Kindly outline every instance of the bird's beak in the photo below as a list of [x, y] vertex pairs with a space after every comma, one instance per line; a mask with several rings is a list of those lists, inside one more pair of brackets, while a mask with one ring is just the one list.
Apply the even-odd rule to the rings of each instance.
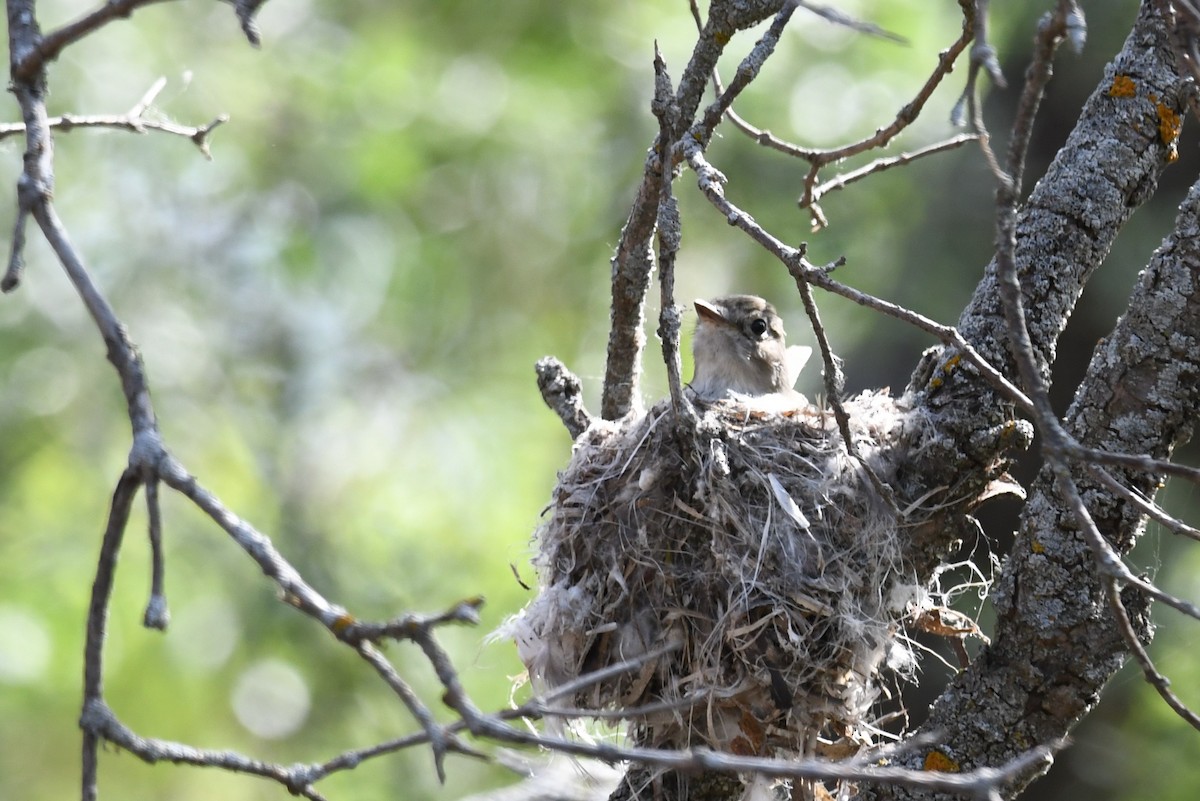
[[701, 299], [696, 299], [694, 303], [695, 308], [700, 318], [719, 325], [730, 325], [729, 321], [724, 315], [721, 309]]

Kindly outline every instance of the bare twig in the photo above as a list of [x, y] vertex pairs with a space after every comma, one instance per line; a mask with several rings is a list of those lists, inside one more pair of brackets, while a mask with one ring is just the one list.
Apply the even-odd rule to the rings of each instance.
[[1200, 717], [1169, 690], [1169, 681], [1158, 672], [1135, 632], [1117, 586], [1118, 582], [1132, 586], [1141, 592], [1200, 621], [1200, 608], [1166, 593], [1147, 581], [1133, 575], [1096, 526], [1066, 465], [1053, 459], [1050, 463], [1056, 478], [1056, 484], [1078, 522], [1102, 572], [1110, 608], [1113, 612], [1124, 641], [1142, 668], [1145, 676], [1172, 710], [1196, 729], [1200, 730]]
[[1145, 678], [1155, 689], [1167, 705], [1182, 719], [1194, 728], [1200, 731], [1200, 716], [1186, 705], [1170, 688], [1170, 680], [1157, 669], [1148, 652], [1137, 636], [1127, 610], [1121, 598], [1116, 580], [1110, 577], [1105, 583], [1110, 607], [1114, 612], [1120, 630], [1126, 644], [1141, 668]]
[[384, 681], [402, 701], [425, 731], [434, 758], [435, 768], [440, 782], [445, 782], [445, 772], [444, 761], [446, 754], [452, 750], [458, 750], [460, 745], [456, 738], [436, 721], [432, 713], [390, 663], [374, 645], [366, 641], [357, 644], [356, 649], [366, 662], [373, 667]]
[[373, 623], [358, 621], [348, 621], [334, 632], [339, 638], [354, 644], [364, 640], [378, 642], [384, 639], [405, 640], [414, 640], [420, 636], [425, 636], [435, 628], [451, 624], [479, 625], [479, 610], [483, 605], [484, 599], [478, 595], [461, 601], [441, 613], [431, 615], [408, 613], [394, 619], [380, 623]]
[[1185, 523], [1168, 514], [1157, 504], [1147, 499], [1142, 494], [1132, 490], [1113, 477], [1109, 472], [1093, 464], [1085, 463], [1089, 473], [1113, 492], [1127, 502], [1135, 506], [1143, 513], [1174, 532], [1195, 540], [1200, 541], [1200, 530]]
[[[33, 80], [49, 62], [55, 60], [66, 47], [82, 39], [112, 21], [129, 17], [136, 9], [164, 0], [107, 0], [99, 8], [70, 23], [39, 37], [24, 39], [20, 48], [13, 50], [11, 72], [13, 79], [24, 81]], [[14, 4], [10, 3], [10, 21]], [[34, 17], [31, 8], [29, 20], [33, 21]]]
[[646, 160], [643, 178], [629, 216], [623, 228], [612, 262], [612, 297], [609, 341], [601, 403], [601, 415], [604, 419], [615, 420], [640, 407], [639, 389], [642, 370], [641, 356], [645, 341], [643, 329], [645, 317], [644, 306], [654, 262], [651, 243], [657, 219], [664, 171], [670, 173], [671, 167], [663, 164], [663, 154], [666, 144], [660, 138], [656, 140]]
[[[1032, 404], [1024, 394], [983, 357], [954, 327], [941, 324], [892, 302], [880, 299], [847, 286], [833, 279], [827, 271], [808, 262], [800, 250], [787, 245], [762, 228], [753, 218], [726, 198], [723, 189], [725, 177], [704, 158], [697, 150], [689, 155], [689, 163], [696, 175], [701, 192], [722, 214], [728, 223], [739, 228], [785, 265], [793, 276], [866, 307], [871, 308], [908, 323], [956, 349], [1001, 395], [1027, 412], [1032, 411]], [[947, 364], [946, 371], [953, 369]]]
[[[682, 236], [678, 205], [672, 189], [674, 174], [664, 171], [661, 177], [656, 237], [658, 242], [660, 303], [658, 334], [667, 371], [669, 391], [676, 420], [694, 421], [696, 417], [694, 410], [682, 390], [680, 347], [682, 316], [674, 297], [675, 264]], [[655, 51], [655, 93], [652, 111], [658, 119], [662, 141], [674, 141], [679, 123], [679, 108], [665, 63], [656, 44]]]
[[[754, 0], [737, 4], [721, 5], [718, 13], [712, 13], [701, 31], [691, 59], [685, 68], [675, 92], [678, 126], [669, 140], [657, 135], [645, 162], [642, 179], [612, 259], [612, 293], [611, 322], [600, 414], [605, 419], [618, 419], [642, 407], [638, 392], [642, 370], [645, 313], [644, 309], [654, 264], [653, 239], [658, 218], [662, 182], [674, 178], [676, 165], [683, 156], [678, 150], [676, 142], [695, 117], [707, 80], [733, 34], [779, 12], [786, 0]], [[656, 74], [666, 70], [661, 58], [655, 57]]]
[[1047, 461], [1056, 478], [1056, 483], [1079, 524], [1090, 547], [1102, 574], [1106, 577], [1132, 587], [1192, 618], [1200, 621], [1200, 606], [1174, 596], [1162, 590], [1150, 582], [1133, 574], [1113, 547], [1099, 531], [1084, 503], [1066, 462], [1061, 456], [1050, 456]]
[[812, 189], [812, 204], [816, 205], [824, 195], [834, 191], [840, 190], [849, 185], [870, 176], [894, 167], [904, 166], [922, 158], [951, 150], [978, 139], [978, 135], [974, 133], [966, 133], [957, 135], [907, 153], [902, 153], [896, 156], [881, 158], [854, 170], [840, 174], [831, 179], [815, 185]]
[[1162, 459], [1158, 459], [1142, 454], [1127, 454], [1085, 447], [1069, 439], [1068, 433], [1062, 431], [1062, 440], [1058, 445], [1066, 454], [1079, 461], [1105, 464], [1129, 468], [1153, 475], [1162, 475], [1178, 477], [1200, 485], [1200, 469]]
[[158, 479], [152, 476], [146, 482], [146, 499], [148, 511], [148, 532], [151, 551], [151, 563], [152, 575], [150, 596], [144, 613], [143, 624], [148, 628], [165, 630], [169, 621], [169, 612], [164, 589], [164, 578], [165, 570], [162, 543], [162, 519], [158, 493]]
[[[952, 70], [955, 62], [972, 38], [974, 31], [969, 6], [963, 5], [967, 16], [961, 35], [952, 45], [939, 54], [937, 65], [912, 100], [901, 108], [890, 123], [877, 129], [873, 134], [850, 144], [828, 149], [804, 148], [775, 137], [770, 131], [753, 126], [729, 107], [725, 114], [737, 128], [761, 145], [809, 162], [810, 168], [804, 180], [803, 190], [798, 202], [799, 208], [809, 208], [815, 227], [825, 227], [827, 221], [818, 203], [819, 198], [832, 189], [823, 189], [819, 183], [820, 172], [826, 166], [873, 149], [883, 148], [919, 117], [926, 103], [941, 82]], [[856, 178], [841, 180], [841, 186], [891, 165], [855, 170]], [[714, 70], [713, 82], [721, 94], [721, 80]], [[927, 148], [907, 160], [938, 151]]]
[[857, 32], [903, 44], [908, 42], [904, 37], [884, 29], [877, 25], [853, 17], [837, 9], [800, 0], [796, 0], [796, 5], [805, 9], [824, 19], [832, 24], [848, 28]]
[[660, 216], [658, 230], [660, 273], [660, 314], [658, 332], [662, 347], [672, 405], [677, 420], [694, 420], [696, 416], [690, 402], [684, 395], [681, 374], [682, 369], [680, 350], [682, 315], [674, 296], [674, 270], [681, 234], [678, 207], [669, 182], [664, 182], [664, 197], [660, 204]]
[[[1035, 42], [1035, 50], [1016, 109], [1009, 148], [1007, 172], [1019, 197], [1023, 181], [1025, 162], [1035, 118], [1046, 87], [1052, 75], [1053, 59], [1059, 45], [1068, 35], [1068, 19], [1082, 21], [1075, 3], [1068, 0], [1058, 4], [1057, 14], [1049, 12], [1041, 19]], [[993, 51], [991, 57], [995, 71], [992, 75], [994, 82], [999, 72]], [[979, 19], [985, 19], [986, 15], [980, 12]]]
[[577, 439], [591, 424], [592, 418], [583, 405], [581, 381], [556, 358], [547, 356], [539, 360], [535, 366], [539, 390], [544, 401], [559, 417], [567, 428], [572, 439]]
[[[107, 634], [108, 612], [119, 552], [135, 494], [142, 481], [136, 471], [126, 469], [115, 489], [95, 574], [87, 620], [84, 659], [83, 709], [103, 701], [103, 648]], [[98, 790], [98, 752], [101, 734], [83, 724], [82, 761], [82, 801], [96, 801]]]
[[851, 433], [849, 416], [840, 400], [844, 390], [844, 374], [841, 368], [841, 360], [834, 355], [809, 283], [800, 272], [792, 272], [822, 358], [826, 400], [832, 410], [847, 452], [857, 461], [869, 478], [878, 496], [894, 508], [895, 504], [893, 493], [861, 456]]
[[[156, 131], [189, 139], [208, 160], [212, 158], [209, 146], [209, 138], [212, 131], [229, 120], [228, 115], [220, 115], [204, 126], [185, 126], [166, 120], [155, 119], [144, 116], [153, 100], [149, 92], [129, 111], [121, 115], [77, 115], [65, 114], [47, 119], [48, 127], [67, 133], [77, 128], [104, 128], [120, 130], [141, 134], [151, 131]], [[24, 123], [0, 124], [0, 139], [22, 134], [26, 131]], [[155, 96], [165, 84], [161, 78], [151, 90]]]
[[[828, 224], [818, 202], [822, 195], [875, 172], [956, 146], [948, 142], [930, 146], [911, 155], [881, 160], [853, 172], [853, 177], [837, 177], [828, 189], [819, 183], [820, 171], [826, 166], [870, 150], [884, 147], [919, 116], [926, 103], [972, 38], [974, 31], [972, 6], [965, 0], [959, 4], [964, 6], [965, 20], [960, 38], [939, 54], [938, 63], [913, 100], [901, 108], [892, 122], [878, 129], [870, 136], [846, 145], [830, 149], [805, 148], [778, 138], [769, 131], [752, 125], [732, 109], [732, 96], [725, 104], [715, 103], [710, 109], [722, 106], [724, 114], [734, 126], [761, 145], [809, 162], [810, 168], [805, 178], [803, 191], [798, 203], [800, 207], [810, 209], [815, 227], [823, 227]], [[718, 72], [714, 68], [711, 77], [716, 93], [723, 98], [727, 95]], [[703, 28], [697, 4], [692, 0], [689, 5], [698, 28]], [[775, 44], [767, 35], [756, 48]], [[762, 65], [747, 58], [756, 71]]]
[[980, 796], [1035, 769], [1043, 769], [1051, 760], [1053, 753], [1065, 745], [1065, 741], [1034, 747], [1000, 767], [981, 767], [954, 773], [810, 759], [795, 760], [742, 756], [696, 748], [687, 751], [615, 746], [607, 743], [589, 743], [538, 734], [503, 724], [491, 716], [485, 720], [485, 734], [502, 741], [538, 746], [562, 753], [596, 757], [609, 762], [628, 761], [678, 772], [717, 771], [728, 773], [755, 773], [766, 777], [864, 782], [919, 788], [926, 791]]
[[305, 766], [285, 767], [281, 765], [260, 761], [229, 750], [217, 751], [197, 748], [176, 742], [142, 737], [120, 722], [110, 709], [102, 701], [94, 700], [85, 703], [80, 722], [87, 736], [101, 737], [151, 764], [164, 761], [257, 776], [273, 780], [281, 784], [292, 794], [317, 801], [324, 801], [324, 797], [311, 786], [317, 777]]
[[795, 11], [796, 3], [789, 2], [784, 4], [767, 30], [740, 64], [733, 79], [724, 91], [719, 91], [719, 96], [704, 112], [680, 144], [686, 146], [697, 141], [702, 147], [706, 147], [712, 136], [713, 132], [736, 98], [757, 76], [766, 60], [772, 55], [782, 33]]
[[977, 89], [978, 77], [981, 71], [986, 71], [996, 86], [1006, 88], [1006, 82], [1000, 69], [998, 60], [987, 34], [989, 0], [960, 0], [960, 4], [966, 9], [968, 2], [973, 6], [972, 11], [968, 14], [966, 23], [972, 27], [972, 37], [975, 42], [971, 49], [967, 80], [963, 91], [951, 114], [951, 121], [958, 126], [969, 120], [978, 133], [986, 136], [986, 130], [983, 126], [982, 114], [977, 101]]
[[221, 501], [199, 484], [175, 458], [163, 451], [160, 455], [161, 461], [157, 473], [163, 482], [189, 499], [232, 538], [255, 562], [263, 573], [277, 585], [285, 602], [317, 620], [336, 635], [353, 620], [343, 608], [330, 603], [307, 583], [299, 573], [277, 550], [271, 540], [224, 506]]
[[26, 230], [30, 212], [24, 208], [18, 208], [14, 220], [12, 239], [8, 264], [4, 275], [0, 282], [0, 291], [7, 293], [19, 286], [24, 270], [24, 254]]

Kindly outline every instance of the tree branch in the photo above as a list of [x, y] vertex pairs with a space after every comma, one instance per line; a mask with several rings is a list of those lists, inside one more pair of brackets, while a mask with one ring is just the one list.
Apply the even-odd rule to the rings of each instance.
[[[677, 151], [676, 144], [695, 116], [707, 81], [731, 36], [780, 11], [785, 0], [756, 0], [737, 2], [718, 0], [710, 5], [708, 20], [674, 94], [674, 105], [678, 108], [677, 127], [669, 138], [657, 135], [646, 159], [643, 176], [611, 262], [612, 274], [611, 323], [600, 415], [605, 419], [616, 420], [641, 407], [639, 390], [644, 344], [645, 303], [654, 266], [653, 241], [658, 218], [662, 181], [674, 179], [676, 165], [683, 154]], [[661, 92], [665, 66], [660, 57], [655, 57], [656, 89], [655, 104], [670, 102]]]
[[[48, 63], [56, 59], [66, 47], [84, 38], [114, 20], [128, 18], [135, 10], [165, 0], [107, 0], [99, 8], [41, 37], [27, 41], [21, 50], [12, 52], [11, 74], [15, 80], [30, 80], [43, 70]], [[10, 13], [14, 5], [25, 5], [25, 3], [9, 3]], [[32, 14], [32, 3], [29, 10]]]
[[[1200, 255], [1193, 241], [1200, 232], [1200, 191], [1195, 187], [1182, 208], [1176, 229], [1139, 280], [1127, 313], [1110, 336], [1099, 345], [1062, 428], [1047, 408], [1044, 373], [1053, 358], [1055, 340], [1080, 289], [1132, 207], [1144, 199], [1170, 154], [1157, 126], [1143, 134], [1130, 117], [1131, 106], [1148, 115], [1148, 105], [1110, 91], [1117, 77], [1128, 76], [1170, 110], [1182, 102], [1161, 22], [1146, 2], [1123, 51], [1084, 110], [1081, 122], [1007, 237], [1017, 250], [1007, 303], [1028, 318], [1030, 338], [1022, 346], [1020, 314], [1004, 326], [981, 312], [996, 305], [982, 296], [1004, 282], [1006, 237], [1002, 226], [999, 253], [964, 320], [970, 325], [993, 331], [982, 343], [984, 353], [1014, 342], [1017, 362], [1032, 398], [1048, 464], [1031, 491], [1019, 534], [994, 597], [999, 616], [992, 644], [955, 680], [935, 705], [926, 728], [940, 732], [941, 751], [962, 764], [998, 764], [1020, 750], [1020, 743], [1046, 742], [1062, 736], [1094, 705], [1102, 687], [1137, 641], [1148, 636], [1147, 591], [1191, 613], [1195, 606], [1170, 598], [1130, 572], [1120, 560], [1142, 531], [1142, 507], [1122, 502], [1102, 484], [1080, 480], [1068, 462], [1087, 454], [1144, 454], [1143, 461], [1163, 460], [1188, 433], [1199, 402], [1193, 377], [1200, 371], [1195, 341], [1200, 334], [1200, 304], [1191, 295]], [[1120, 470], [1115, 479], [1152, 501], [1158, 479], [1132, 470]], [[870, 793], [871, 798], [929, 798], [897, 789]], [[1054, 242], [1066, 251], [1039, 251], [1031, 242]], [[1081, 196], [1090, 199], [1087, 210], [1067, 211]], [[1011, 180], [1001, 199], [1012, 207], [1015, 185]], [[1122, 158], [1136, 168], [1124, 173], [1115, 166]], [[1117, 595], [1117, 582], [1135, 587]], [[1058, 225], [1054, 235], [1040, 227]]]

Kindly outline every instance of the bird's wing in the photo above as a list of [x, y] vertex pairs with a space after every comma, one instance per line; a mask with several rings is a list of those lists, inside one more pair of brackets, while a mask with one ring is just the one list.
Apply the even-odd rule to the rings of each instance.
[[787, 380], [785, 384], [788, 387], [794, 387], [795, 383], [799, 376], [799, 374], [810, 357], [812, 351], [812, 347], [802, 346], [789, 346], [786, 351], [785, 361], [787, 372]]

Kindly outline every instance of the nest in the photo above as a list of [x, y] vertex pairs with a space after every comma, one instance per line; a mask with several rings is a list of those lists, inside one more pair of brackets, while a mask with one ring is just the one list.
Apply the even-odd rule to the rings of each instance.
[[892, 490], [898, 480], [897, 442], [920, 443], [923, 419], [882, 394], [867, 393], [846, 403], [857, 458], [850, 455], [832, 415], [811, 405], [779, 414], [724, 400], [702, 409], [700, 425], [684, 431], [666, 402], [636, 420], [596, 422], [578, 438], [570, 464], [560, 475], [546, 522], [535, 535], [541, 593], [501, 630], [515, 639], [536, 690], [556, 693], [557, 702], [587, 715], [625, 720], [643, 744], [674, 747], [701, 745], [745, 755], [801, 754], [846, 755], [877, 738], [873, 713], [888, 667], [915, 663], [903, 625], [930, 596], [903, 565], [905, 530], [923, 520], [920, 510], [899, 512]]

